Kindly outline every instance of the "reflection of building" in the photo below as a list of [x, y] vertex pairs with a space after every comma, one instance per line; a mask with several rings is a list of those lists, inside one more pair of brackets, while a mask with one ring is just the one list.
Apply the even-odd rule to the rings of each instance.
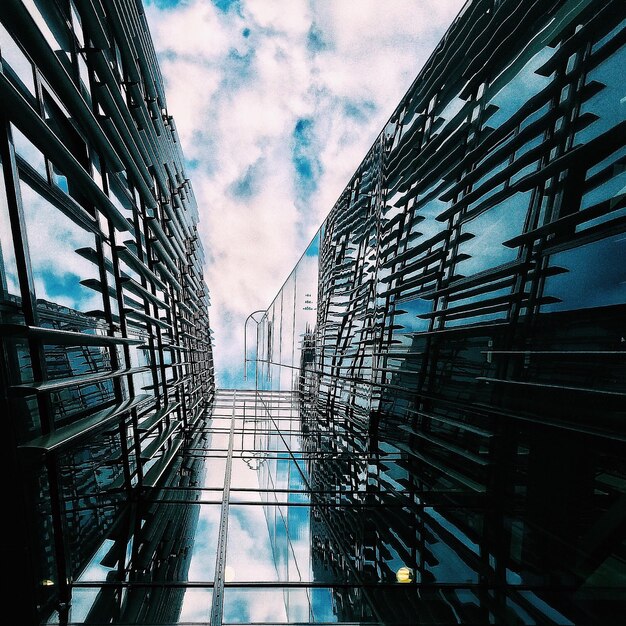
[[[187, 590], [183, 584], [188, 577], [200, 507], [185, 501], [179, 489], [201, 484], [204, 471], [203, 459], [183, 454], [176, 457], [159, 484], [162, 490], [154, 498], [149, 495], [138, 504], [128, 507], [109, 536], [107, 551], [96, 556], [94, 565], [106, 570], [106, 580], [111, 586], [80, 587], [93, 593], [85, 619], [86, 623], [110, 623], [114, 621], [131, 624], [175, 623], [179, 618]], [[200, 433], [189, 439], [188, 444], [201, 450], [205, 444]], [[78, 580], [78, 586], [88, 585], [89, 576]], [[125, 563], [121, 555], [127, 555]]]
[[[333, 491], [324, 517], [312, 527], [314, 568], [320, 581], [354, 570], [363, 580], [381, 583], [368, 597], [376, 614], [399, 623], [418, 613], [425, 621], [488, 623], [607, 623], [623, 608], [626, 512], [625, 431], [621, 415], [625, 395], [622, 321], [626, 308], [622, 260], [625, 252], [624, 199], [625, 110], [621, 75], [626, 57], [626, 11], [622, 2], [526, 1], [469, 1], [393, 114], [317, 235], [320, 274], [316, 283], [293, 287], [318, 294], [316, 335], [294, 359], [281, 331], [298, 319], [279, 294], [264, 319], [272, 323], [272, 336], [260, 325], [259, 357], [265, 368], [261, 384], [275, 388], [281, 370], [304, 364], [299, 381], [310, 381], [303, 448], [313, 454], [308, 466], [313, 487]], [[393, 586], [395, 573], [403, 565], [413, 569], [415, 582], [403, 587]], [[350, 594], [334, 591], [338, 607]], [[305, 351], [314, 344], [315, 363]], [[302, 322], [293, 334], [306, 332]]]
[[[198, 242], [196, 208], [144, 18], [135, 3], [7, 1], [0, 5], [0, 112], [2, 131], [0, 138], [0, 336], [2, 343], [1, 413], [5, 418], [1, 449], [5, 495], [12, 508], [2, 540], [3, 564], [22, 606], [29, 608], [21, 623], [38, 623], [55, 609], [62, 624], [70, 602], [79, 608], [85, 592], [76, 581], [97, 550], [109, 542], [113, 549], [102, 559], [111, 570], [109, 580], [123, 584], [110, 590], [108, 605], [101, 594], [93, 608], [99, 619], [133, 614], [125, 585], [142, 558], [143, 570], [160, 567], [178, 550], [161, 541], [169, 533], [190, 537], [194, 524], [194, 507], [182, 504], [157, 519], [142, 514], [136, 499], [153, 487], [194, 472], [195, 460], [183, 471], [178, 450], [190, 442], [214, 391], [207, 305], [208, 295], [202, 276], [202, 250]], [[150, 610], [138, 608], [133, 619], [177, 619], [176, 589], [166, 597], [168, 609], [158, 609], [154, 590]], [[124, 532], [138, 538], [139, 519], [146, 542], [128, 551], [116, 547]], [[127, 603], [115, 609], [114, 595]], [[184, 572], [184, 557], [177, 565]]]
[[[318, 377], [316, 369], [315, 345], [315, 332], [310, 329], [307, 325], [301, 339], [300, 354], [298, 392], [300, 407], [300, 417], [302, 422], [301, 426], [303, 433], [307, 434], [311, 425], [309, 422], [310, 416], [315, 413], [311, 413], [318, 392], [317, 385]], [[306, 443], [307, 438], [303, 439]]]

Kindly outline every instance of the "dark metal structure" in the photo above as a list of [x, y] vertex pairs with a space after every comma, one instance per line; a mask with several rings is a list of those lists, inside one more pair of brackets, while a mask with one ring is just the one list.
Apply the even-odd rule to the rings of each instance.
[[[626, 9], [623, 2], [475, 0], [467, 3], [375, 142], [258, 327], [259, 381], [264, 389], [297, 389], [302, 396], [303, 438], [312, 490], [331, 492], [311, 530], [316, 581], [344, 575], [363, 584], [334, 593], [339, 619], [391, 623], [615, 623], [626, 598], [626, 430], [624, 426], [626, 275], [626, 112], [623, 76], [626, 65]], [[392, 582], [408, 566], [410, 583], [368, 592], [370, 612], [359, 612], [367, 586]]]
[[624, 613], [626, 593], [626, 455], [624, 349], [626, 210], [626, 124], [623, 70], [626, 59], [626, 6], [617, 0], [469, 0], [398, 107], [263, 318], [256, 317], [256, 371], [257, 390], [214, 390], [210, 332], [195, 204], [140, 2], [129, 0], [5, 0], [0, 3], [0, 411], [5, 423], [0, 444], [8, 529], [1, 537], [6, 593], [19, 599], [23, 624], [449, 624], [615, 624]]
[[[88, 0], [30, 1], [8, 0], [0, 3], [0, 331], [2, 372], [0, 406], [4, 426], [0, 450], [8, 529], [1, 538], [5, 593], [18, 599], [24, 624], [38, 623], [53, 612], [63, 624], [71, 603], [77, 604], [76, 580], [105, 541], [112, 545], [104, 561], [122, 573], [152, 566], [165, 547], [158, 540], [166, 527], [184, 542], [185, 529], [194, 525], [182, 512], [150, 521], [137, 509], [139, 496], [181, 472], [177, 452], [193, 436], [214, 392], [207, 289], [202, 276], [203, 253], [197, 235], [197, 210], [172, 118], [168, 113], [162, 82], [140, 3], [128, 1], [102, 2]], [[169, 595], [170, 609], [125, 606], [119, 614], [151, 618], [177, 614]], [[118, 551], [119, 538], [136, 536], [139, 527], [154, 546], [137, 544]], [[121, 603], [120, 589], [109, 592], [114, 606]], [[92, 611], [102, 617], [102, 601], [100, 597]]]

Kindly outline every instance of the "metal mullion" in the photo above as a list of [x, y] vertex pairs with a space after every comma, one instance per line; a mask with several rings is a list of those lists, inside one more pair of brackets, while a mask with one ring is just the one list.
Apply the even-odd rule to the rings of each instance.
[[[37, 66], [33, 64], [33, 69], [34, 83], [36, 95], [37, 110], [41, 118], [45, 121], [45, 115], [42, 80], [40, 71]], [[48, 185], [53, 185], [53, 165], [49, 158], [42, 152], [44, 157], [47, 181]]]
[[[156, 344], [158, 348], [163, 390], [163, 396], [168, 404], [170, 401], [167, 379], [167, 371], [164, 362], [163, 334], [161, 328], [157, 326], [156, 333]], [[154, 254], [150, 237], [146, 236], [145, 240], [146, 252], [145, 257], [138, 255], [139, 257], [150, 271], [156, 274], [153, 260]], [[184, 394], [179, 388], [175, 388], [175, 401], [180, 403], [184, 427], [187, 428], [187, 420], [186, 403]], [[171, 341], [179, 345], [178, 330], [174, 319], [175, 313], [175, 306], [171, 306]], [[174, 287], [166, 281], [164, 281], [167, 285], [163, 292], [173, 305], [175, 301], [173, 294]], [[148, 224], [146, 216], [144, 211], [144, 232], [148, 233]], [[179, 352], [177, 357], [181, 362], [183, 357]], [[172, 363], [176, 357], [172, 352]], [[155, 288], [152, 286], [154, 292]]]
[[[588, 60], [592, 44], [585, 42], [584, 50], [580, 47], [560, 62], [553, 82], [561, 87], [551, 100], [552, 109], [561, 108], [562, 117], [564, 121], [560, 129], [561, 139], [553, 148], [542, 155], [539, 171], [548, 166], [552, 161], [557, 160], [567, 151], [567, 145], [575, 135], [572, 128], [576, 123], [580, 109], [579, 91], [584, 85], [587, 73], [585, 66]], [[557, 171], [534, 189], [540, 189], [535, 220], [543, 219], [543, 224], [537, 223], [536, 229], [564, 217], [562, 213], [563, 205], [563, 193], [564, 181], [559, 181], [559, 177], [562, 172]], [[535, 273], [531, 282], [527, 308], [528, 313], [525, 325], [529, 336], [532, 336], [532, 328], [539, 313], [546, 280], [545, 272], [549, 266], [550, 256], [539, 256]], [[532, 259], [534, 250], [544, 246], [551, 234], [546, 233], [538, 240], [534, 239], [526, 241], [524, 247], [528, 260]], [[576, 65], [577, 80], [573, 82], [567, 79], [567, 67], [568, 59], [571, 54], [577, 54]], [[564, 103], [560, 102], [561, 90], [569, 83], [571, 91]], [[547, 130], [546, 134], [553, 138], [556, 133], [556, 119]], [[542, 216], [542, 201], [547, 196], [549, 202], [545, 212]], [[573, 109], [577, 114], [572, 122], [571, 113]], [[570, 165], [567, 169], [570, 178], [572, 169]], [[547, 194], [545, 188], [551, 182]], [[555, 155], [550, 154], [554, 149]]]
[[[453, 262], [459, 257], [459, 250], [464, 218], [468, 207], [464, 205], [461, 210], [449, 216], [447, 229], [448, 235], [444, 238], [442, 248], [444, 256], [438, 265], [441, 271], [436, 280], [436, 289], [440, 290], [449, 284], [454, 274], [457, 263]], [[479, 111], [474, 121], [469, 123], [463, 131], [461, 139], [464, 143], [464, 157], [471, 153], [479, 141], [481, 121], [485, 107], [485, 96], [479, 98], [477, 89], [471, 96], [472, 110], [477, 107]], [[458, 174], [457, 181], [458, 190], [451, 199], [453, 206], [470, 194], [474, 187], [474, 182], [460, 186], [460, 182], [466, 175], [470, 175], [474, 168], [470, 169], [464, 169]], [[442, 310], [447, 310], [449, 302], [448, 294], [444, 294], [433, 301], [433, 311]], [[433, 316], [429, 322], [429, 331], [436, 329], [441, 329], [445, 327], [445, 317]], [[451, 251], [451, 262], [448, 266], [448, 275], [444, 278], [446, 259]], [[428, 361], [427, 354], [429, 350], [431, 341], [428, 341], [423, 360]], [[472, 166], [472, 163], [467, 163], [468, 168]], [[470, 133], [474, 134], [470, 141]], [[470, 113], [470, 119], [474, 114]], [[436, 305], [439, 299], [439, 306]]]
[[[148, 340], [148, 346], [151, 353], [151, 366], [153, 383], [159, 408], [162, 404], [163, 395], [158, 393], [159, 385], [155, 355], [155, 333], [158, 344], [161, 344], [161, 327], [157, 324], [152, 324], [152, 332], [149, 333]], [[141, 233], [140, 222], [143, 227], [143, 232], [147, 233], [145, 214], [145, 207], [141, 201], [142, 213], [140, 217], [138, 208], [133, 208], [133, 219], [136, 233]], [[145, 254], [147, 254], [148, 238], [145, 237], [146, 252], [140, 244], [140, 237], [137, 238], [136, 254], [137, 258], [143, 263]], [[161, 349], [160, 354], [161, 384], [163, 385], [163, 393], [167, 398], [167, 392], [165, 376], [162, 365], [163, 361], [163, 354]], [[142, 297], [145, 315], [151, 316], [152, 314], [148, 298]], [[146, 289], [147, 282], [144, 276], [140, 274], [141, 285]], [[154, 317], [158, 320], [158, 310], [155, 306], [155, 313]]]
[[[109, 217], [109, 235], [112, 259], [114, 288], [118, 304], [119, 325], [122, 336], [128, 339], [128, 329], [124, 307], [124, 298], [121, 277], [120, 261], [116, 249], [116, 237], [115, 228]], [[130, 459], [127, 432], [127, 419], [121, 419], [119, 429], [122, 453], [124, 476], [127, 494], [131, 497], [132, 489]], [[139, 455], [140, 451], [138, 438], [135, 436], [137, 432], [137, 410], [131, 410], [131, 425], [133, 429], [134, 447], [136, 458], [136, 470], [140, 486], [143, 476]], [[110, 192], [108, 183], [107, 170], [108, 168], [105, 163], [101, 163], [103, 190], [107, 198]], [[122, 347], [126, 364], [130, 367], [132, 362], [130, 356], [130, 346], [124, 343]], [[128, 377], [127, 381], [129, 396], [133, 398], [136, 396], [132, 377]], [[141, 245], [139, 233], [135, 233], [139, 246]]]
[[[96, 235], [96, 249], [99, 259], [98, 265], [100, 280], [103, 287], [102, 291], [103, 307], [108, 328], [107, 334], [114, 337], [114, 324], [109, 286], [110, 278], [105, 261], [104, 246], [102, 238], [106, 239], [102, 226], [102, 217], [99, 211], [95, 211], [95, 219], [100, 229], [101, 235]], [[126, 475], [126, 469], [128, 465], [128, 476], [125, 476], [130, 486], [130, 469], [124, 450], [126, 446], [124, 432], [126, 419], [122, 419], [120, 423], [120, 443], [123, 459], [123, 470]], [[124, 401], [122, 381], [119, 376], [112, 380], [116, 403], [120, 404]], [[108, 346], [112, 369], [116, 370], [120, 368], [120, 361], [116, 346]], [[115, 272], [116, 256], [113, 237], [115, 231], [107, 219], [105, 223], [109, 226], [111, 239], [110, 247], [112, 264]], [[106, 166], [101, 159], [100, 161], [103, 172], [102, 176], [104, 188], [108, 190], [108, 181], [106, 175]], [[118, 299], [118, 311], [121, 321], [123, 313], [121, 304]], [[127, 376], [126, 380], [130, 391], [132, 383], [132, 376]], [[90, 82], [93, 81], [91, 68], [89, 70]], [[130, 351], [129, 346], [124, 346], [125, 353]], [[128, 358], [126, 364], [130, 368], [131, 364]], [[93, 162], [90, 155], [90, 163], [93, 168]], [[136, 415], [136, 408], [130, 413]], [[135, 435], [135, 443], [138, 440]], [[113, 279], [115, 283], [115, 273]]]
[[[25, 480], [8, 480], [3, 493], [5, 501], [11, 503], [15, 513], [8, 518], [8, 537], [18, 545], [26, 545], [31, 537], [35, 537], [39, 530], [33, 522], [32, 516], [25, 515], [21, 517], [18, 512], [27, 511], [31, 495]], [[19, 457], [16, 453], [18, 442], [17, 430], [15, 420], [11, 418], [11, 402], [5, 393], [0, 400], [0, 412], [9, 418], [3, 430], [0, 454], [0, 471], [7, 476], [14, 476], [19, 465]], [[36, 567], [29, 559], [23, 558], [24, 553], [20, 553], [17, 560], [8, 557], [6, 567], [13, 565], [16, 569], [11, 569], [14, 579], [23, 583], [24, 597], [22, 598], [23, 606], [28, 608], [22, 611], [24, 618], [28, 612], [32, 624], [38, 623], [39, 617], [35, 608], [37, 603], [35, 590], [31, 584]], [[8, 390], [11, 380], [11, 373], [20, 371], [20, 364], [17, 350], [9, 348], [4, 341], [0, 341], [0, 386]]]
[[234, 427], [236, 415], [235, 409], [237, 390], [232, 393], [232, 406], [231, 429], [229, 439], [228, 453], [225, 472], [220, 521], [214, 581], [213, 595], [211, 609], [211, 626], [222, 626], [223, 609], [227, 539], [230, 492], [234, 438]]
[[[465, 582], [412, 582], [410, 589], [423, 590], [461, 590], [500, 589], [511, 592], [520, 591], [536, 592], [541, 591], [568, 591], [573, 592], [580, 591], [580, 586], [573, 584], [554, 585], [538, 584], [497, 584]], [[355, 589], [398, 589], [398, 583], [389, 581], [360, 582], [288, 581], [242, 581], [224, 583], [226, 588], [322, 588]], [[216, 586], [213, 581], [82, 581], [73, 583], [75, 588], [134, 588], [202, 588], [211, 589]], [[593, 590], [615, 593], [617, 587], [608, 585], [594, 585]], [[276, 622], [252, 622], [256, 624], [265, 624], [273, 626]], [[310, 626], [310, 622], [296, 622], [296, 624]], [[386, 624], [382, 620], [373, 624]], [[331, 622], [320, 622], [325, 625]]]
[[[145, 227], [145, 205], [140, 197], [140, 208], [136, 202], [136, 195], [134, 188], [130, 190], [133, 197], [132, 209], [134, 228], [136, 235], [136, 245], [137, 257], [143, 262], [144, 252], [141, 242], [141, 236], [142, 230], [140, 226], [141, 221]], [[142, 455], [139, 427], [139, 421], [138, 412], [135, 408], [132, 412], [133, 439], [135, 450], [139, 485], [141, 486], [144, 477]], [[160, 338], [161, 329], [158, 324], [152, 324], [152, 332], [149, 333], [148, 344], [151, 354], [151, 367], [155, 391], [155, 396], [157, 403], [157, 411], [159, 407], [160, 409], [162, 396], [158, 392], [158, 378], [156, 370], [156, 360], [154, 357], [154, 333]], [[150, 302], [144, 296], [143, 303], [146, 314], [150, 315]], [[140, 275], [141, 284], [145, 288], [146, 284], [146, 280], [144, 276]], [[148, 245], [147, 237], [144, 237], [146, 246]], [[162, 383], [165, 385], [164, 378]], [[158, 318], [158, 310], [156, 315]]]
[[[100, 280], [103, 287], [102, 295], [105, 318], [108, 325], [108, 335], [114, 336], [113, 328], [115, 328], [108, 288], [108, 280], [105, 262], [104, 248], [100, 236], [96, 236], [96, 249], [99, 259], [99, 266]], [[72, 38], [76, 85], [78, 90], [80, 82], [80, 74], [76, 57], [80, 53], [75, 34]], [[94, 93], [96, 82], [93, 69], [87, 54], [84, 59], [88, 72], [90, 93]], [[116, 346], [110, 346], [109, 353], [114, 370], [119, 368], [119, 361]], [[108, 183], [106, 175], [106, 162], [98, 155], [98, 159], [103, 170], [101, 174], [104, 187], [108, 190]], [[106, 235], [103, 229], [100, 211], [95, 211], [95, 220], [101, 234], [106, 240]], [[118, 402], [122, 402], [121, 381], [116, 381], [114, 389]], [[93, 176], [94, 163], [92, 157], [95, 148], [88, 144], [89, 161]], [[89, 38], [88, 34], [82, 24], [77, 25], [82, 29], [82, 35], [86, 45]], [[92, 107], [97, 116], [97, 106], [92, 98]], [[111, 255], [114, 255], [113, 246], [111, 242]]]

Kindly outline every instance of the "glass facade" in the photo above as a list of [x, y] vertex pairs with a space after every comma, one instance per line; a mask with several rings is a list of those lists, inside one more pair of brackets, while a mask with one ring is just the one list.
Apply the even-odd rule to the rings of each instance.
[[319, 515], [311, 510], [311, 569], [315, 583], [344, 583], [331, 591], [334, 620], [341, 622], [422, 623], [599, 624], [619, 622], [626, 596], [626, 432], [623, 421], [626, 373], [622, 322], [626, 313], [625, 228], [626, 101], [622, 76], [626, 51], [626, 9], [621, 2], [468, 2], [362, 162], [293, 272], [256, 327], [257, 389], [298, 394], [309, 484], [312, 501], [324, 503]]
[[[23, 625], [53, 618], [65, 624], [70, 609], [79, 616], [92, 590], [78, 587], [94, 558], [101, 558], [99, 569], [109, 577], [128, 566], [133, 553], [116, 553], [122, 536], [131, 536], [138, 518], [135, 508], [140, 495], [177, 470], [177, 452], [194, 439], [199, 420], [212, 400], [214, 389], [207, 289], [202, 278], [203, 253], [197, 234], [197, 210], [143, 14], [135, 2], [9, 1], [0, 3], [0, 309], [2, 442], [0, 446], [6, 500], [10, 506], [1, 540], [7, 597], [14, 595]], [[178, 527], [182, 538], [190, 522], [173, 507], [168, 528]]]
[[1, 444], [8, 528], [0, 537], [9, 593], [19, 597], [24, 625], [183, 624], [615, 624], [626, 610], [626, 478], [625, 379], [626, 101], [623, 76], [626, 42], [626, 6], [619, 0], [469, 0], [397, 108], [268, 309], [248, 324], [248, 374], [255, 374], [255, 390], [215, 390], [197, 209], [140, 3], [128, 0], [5, 0], [0, 3], [0, 238]]

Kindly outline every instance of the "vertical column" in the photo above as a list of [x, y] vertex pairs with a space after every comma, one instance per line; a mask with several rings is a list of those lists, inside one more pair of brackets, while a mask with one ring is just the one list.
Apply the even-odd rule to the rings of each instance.
[[235, 420], [237, 413], [237, 391], [235, 390], [232, 397], [232, 408], [227, 460], [226, 464], [220, 521], [216, 561], [214, 586], [213, 593], [211, 613], [211, 626], [221, 626], [222, 622], [226, 554], [228, 527], [228, 520], [230, 488], [232, 469], [232, 459], [234, 443], [234, 438]]

